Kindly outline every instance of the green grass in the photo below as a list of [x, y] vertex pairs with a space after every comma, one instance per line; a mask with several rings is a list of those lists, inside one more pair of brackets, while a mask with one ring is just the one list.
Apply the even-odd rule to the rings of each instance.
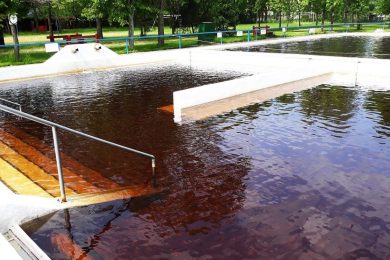
[[46, 53], [42, 48], [30, 47], [31, 48], [26, 48], [21, 50], [20, 55], [20, 60], [15, 60], [14, 52], [13, 48], [1, 49], [0, 50], [0, 67], [15, 65], [23, 65], [28, 64], [41, 63], [45, 61], [53, 55], [52, 53]]
[[[38, 46], [21, 46], [21, 58], [18, 62], [14, 59], [13, 48], [0, 49], [0, 67], [14, 65], [30, 64], [43, 62], [53, 55], [45, 52], [43, 44]], [[165, 46], [158, 46], [157, 42], [157, 38], [151, 39], [135, 39], [135, 49], [128, 49], [128, 53], [135, 52], [141, 52], [162, 50], [179, 48], [179, 41], [177, 37], [170, 37], [165, 39]], [[47, 33], [21, 32], [19, 36], [20, 43], [47, 42]], [[217, 44], [221, 44], [221, 39], [215, 38], [213, 42], [199, 42], [197, 36], [187, 36], [182, 38], [182, 48], [204, 45]], [[378, 29], [382, 29], [382, 26], [376, 25], [367, 25], [358, 30], [356, 26], [348, 27], [334, 27], [333, 32], [370, 32]], [[126, 54], [126, 43], [123, 39], [117, 41], [103, 41], [102, 43], [106, 46], [119, 54]], [[108, 38], [115, 37], [123, 37], [127, 36], [126, 28], [105, 28], [104, 36]], [[242, 37], [224, 35], [222, 43], [247, 42], [247, 35], [245, 32]], [[308, 35], [308, 28], [303, 29], [288, 29], [285, 37], [291, 37]], [[96, 33], [94, 28], [82, 29], [64, 30], [61, 34], [73, 34], [77, 32], [85, 35]], [[250, 30], [254, 24], [242, 24], [237, 26], [237, 30]], [[284, 35], [281, 30], [274, 30], [275, 37], [283, 37]], [[265, 39], [264, 35], [255, 37], [251, 34], [251, 41]], [[323, 33], [320, 28], [316, 29], [318, 34], [330, 32], [330, 28], [327, 27]], [[266, 23], [273, 28], [279, 27], [277, 22]], [[11, 44], [11, 36], [7, 34], [5, 38], [7, 44]], [[150, 35], [157, 35], [157, 30], [156, 28], [147, 34]], [[165, 34], [171, 34], [170, 27], [165, 27]], [[308, 22], [300, 24], [303, 26], [314, 25]], [[297, 23], [290, 23], [289, 27], [299, 26]], [[385, 27], [386, 31], [390, 31], [389, 25]], [[135, 35], [139, 34], [140, 30], [136, 30]], [[282, 26], [286, 26], [285, 22]]]

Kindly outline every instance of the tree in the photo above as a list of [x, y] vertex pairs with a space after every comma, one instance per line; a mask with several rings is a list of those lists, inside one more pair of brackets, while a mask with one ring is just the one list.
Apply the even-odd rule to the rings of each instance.
[[78, 26], [78, 21], [81, 20], [83, 10], [86, 3], [85, 0], [77, 0], [79, 1], [71, 0], [53, 0], [52, 2], [53, 8], [57, 11], [57, 15], [65, 18], [66, 19], [66, 23], [69, 28], [74, 28], [72, 27]]
[[188, 3], [188, 0], [167, 0], [167, 7], [169, 11], [170, 15], [171, 23], [172, 34], [174, 34], [176, 33], [176, 29], [178, 26], [178, 21], [179, 17], [177, 15], [180, 13], [183, 6]]
[[343, 7], [344, 2], [342, 1], [344, 0], [327, 0], [326, 6], [327, 6], [328, 11], [330, 19], [331, 26], [331, 30], [333, 30], [333, 26], [335, 19], [336, 13], [340, 11]]
[[110, 11], [109, 20], [118, 22], [121, 26], [126, 25], [128, 25], [128, 37], [130, 37], [129, 44], [130, 48], [134, 48], [134, 18], [136, 9], [136, 0], [116, 0], [112, 2], [112, 7]]
[[182, 23], [182, 25], [187, 27], [191, 27], [192, 32], [195, 32], [195, 27], [202, 21], [200, 16], [199, 5], [197, 1], [195, 0], [188, 0], [182, 7], [180, 13], [182, 15], [181, 19]]
[[103, 38], [103, 33], [102, 20], [107, 14], [111, 1], [105, 0], [91, 0], [86, 3], [85, 7], [82, 12], [83, 16], [84, 16], [88, 19], [95, 19], [96, 21], [96, 30], [99, 38]]
[[[4, 34], [4, 32], [3, 23], [7, 16], [5, 12], [1, 12], [0, 15], [0, 45], [5, 45]], [[0, 10], [7, 10], [8, 6], [6, 2], [5, 1], [1, 1], [0, 4]]]
[[211, 8], [213, 20], [216, 26], [221, 30], [226, 30], [230, 26], [235, 28], [239, 20], [239, 14], [240, 10], [242, 7], [242, 1], [228, 0], [214, 0], [213, 3], [212, 10]]
[[[24, 0], [4, 0], [0, 2], [0, 7], [5, 11], [0, 14], [0, 27], [4, 20], [7, 20], [7, 17], [12, 14], [16, 14], [20, 17], [19, 18], [26, 14], [28, 10], [28, 3]], [[10, 24], [11, 33], [13, 38], [14, 48], [14, 52], [15, 60], [19, 60], [20, 58], [20, 52], [18, 34], [17, 29], [17, 25]], [[0, 40], [3, 44], [4, 46], [4, 37], [0, 35], [1, 40]], [[2, 33], [2, 29], [0, 29], [1, 33], [0, 34], [4, 34]]]
[[390, 0], [379, 0], [379, 2], [377, 6], [377, 9], [380, 13], [388, 15], [389, 13], [390, 15]]
[[296, 10], [298, 14], [298, 25], [301, 26], [301, 15], [304, 9], [308, 6], [309, 2], [308, 0], [295, 0], [295, 4]]
[[159, 46], [163, 46], [165, 42], [164, 35], [164, 16], [165, 0], [159, 0], [157, 1], [158, 5], [158, 36], [159, 34], [158, 40], [158, 44]]
[[269, 0], [256, 0], [254, 4], [255, 9], [257, 14], [258, 25], [260, 26], [262, 21], [267, 22], [268, 18], [268, 8]]
[[[365, 16], [371, 11], [370, 4], [370, 0], [355, 0], [352, 6], [353, 13], [355, 14], [356, 18], [356, 22], [361, 22], [361, 19]], [[362, 28], [361, 27], [360, 23], [359, 25], [358, 23], [358, 29]]]
[[279, 24], [279, 28], [283, 27], [282, 26], [282, 13], [285, 9], [286, 4], [286, 0], [269, 0], [269, 3], [272, 10], [278, 14]]

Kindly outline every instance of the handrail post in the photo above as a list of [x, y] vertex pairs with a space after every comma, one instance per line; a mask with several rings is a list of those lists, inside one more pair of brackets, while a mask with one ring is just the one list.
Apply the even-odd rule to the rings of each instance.
[[154, 187], [158, 186], [157, 185], [156, 173], [155, 169], [156, 167], [155, 158], [152, 158], [151, 163], [152, 161], [152, 179], [153, 177], [152, 182]]
[[126, 38], [126, 54], [129, 54], [129, 40], [130, 39]]
[[60, 152], [59, 147], [57, 132], [57, 130], [55, 126], [52, 127], [53, 141], [54, 147], [56, 160], [58, 176], [59, 184], [60, 186], [61, 202], [66, 202], [66, 196], [64, 182], [62, 167]]

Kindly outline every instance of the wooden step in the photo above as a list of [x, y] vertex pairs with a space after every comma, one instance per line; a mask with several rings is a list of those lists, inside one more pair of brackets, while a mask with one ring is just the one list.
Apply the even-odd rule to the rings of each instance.
[[[58, 175], [57, 171], [56, 162], [47, 157], [39, 151], [33, 147], [25, 143], [19, 139], [12, 135], [0, 129], [0, 140], [15, 151], [27, 159], [31, 162], [38, 166], [50, 175], [58, 179]], [[63, 168], [64, 179], [66, 186], [78, 193], [83, 193], [98, 192], [102, 190], [93, 185], [89, 183], [84, 179], [75, 173], [71, 171], [66, 168]]]
[[[59, 184], [57, 179], [47, 173], [42, 169], [33, 163], [31, 162], [1, 141], [0, 142], [0, 158], [7, 162], [20, 172], [22, 173], [36, 184], [53, 196], [56, 197], [60, 197]], [[65, 191], [67, 195], [76, 195], [77, 193], [66, 186]], [[17, 190], [14, 188], [20, 184], [16, 183], [10, 187], [12, 188], [10, 189]]]
[[[106, 190], [120, 188], [121, 186], [113, 181], [103, 176], [99, 173], [83, 165], [76, 160], [69, 156], [61, 152], [61, 156], [63, 167], [75, 173], [80, 176], [88, 182], [101, 189]], [[42, 141], [18, 128], [11, 125], [6, 126], [7, 131], [27, 144], [35, 148], [45, 154], [54, 156], [54, 152], [52, 147], [42, 142]]]
[[34, 196], [47, 197], [51, 198], [52, 196], [47, 192], [20, 172], [4, 160], [0, 158], [0, 180], [15, 193], [25, 195], [30, 195]]
[[149, 185], [141, 185], [139, 186], [129, 186], [121, 188], [108, 191], [101, 192], [82, 195], [77, 195], [69, 196], [67, 204], [68, 204], [68, 207], [76, 207], [95, 204], [107, 202], [111, 201], [128, 199], [132, 198], [152, 196], [165, 191], [161, 188], [156, 188]]

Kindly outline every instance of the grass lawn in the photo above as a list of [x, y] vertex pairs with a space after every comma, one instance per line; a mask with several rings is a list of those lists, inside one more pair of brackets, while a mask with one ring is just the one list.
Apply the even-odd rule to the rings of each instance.
[[[13, 48], [0, 48], [0, 67], [5, 66], [26, 64], [39, 63], [43, 62], [53, 55], [45, 52], [43, 43], [35, 46], [21, 46], [21, 58], [18, 62], [14, 59]], [[158, 50], [179, 48], [179, 41], [178, 37], [166, 37], [164, 46], [158, 46], [157, 42], [157, 38], [151, 39], [135, 39], [135, 49], [126, 49], [126, 40], [104, 41], [102, 43], [106, 46], [119, 54], [124, 54], [128, 52], [141, 52]], [[20, 44], [26, 44], [38, 42], [42, 43], [49, 41], [45, 38], [49, 33], [20, 32], [19, 37]], [[198, 41], [198, 36], [189, 36], [182, 37], [181, 44], [183, 48], [203, 45], [216, 44], [220, 44], [222, 39], [216, 38], [211, 42], [202, 42]], [[243, 42], [248, 40], [246, 31], [251, 29], [253, 25], [257, 26], [257, 24], [241, 24], [237, 26], [237, 30], [244, 30], [244, 35], [239, 37], [224, 35], [221, 43]], [[127, 28], [104, 28], [104, 38], [127, 37]], [[300, 29], [288, 29], [285, 37], [290, 37], [308, 35], [308, 28]], [[81, 29], [63, 30], [62, 34], [73, 34], [77, 32], [86, 35], [95, 34], [95, 28], [88, 28], [86, 29]], [[357, 27], [334, 27], [333, 32], [357, 32]], [[266, 23], [272, 28], [276, 28], [274, 32], [275, 37], [284, 37], [283, 32], [277, 28], [279, 23], [276, 22]], [[369, 32], [378, 29], [382, 29], [383, 25], [364, 25], [360, 32]], [[12, 39], [11, 35], [5, 35], [6, 44], [12, 44]], [[251, 35], [250, 41], [264, 39], [264, 35], [255, 37]], [[318, 28], [316, 33], [325, 33], [331, 31], [327, 26], [323, 32]], [[149, 36], [153, 35], [157, 35], [157, 28], [147, 33]], [[171, 28], [165, 27], [165, 35], [171, 34]], [[303, 21], [302, 26], [309, 26], [314, 24]], [[289, 27], [296, 27], [299, 23], [289, 23]], [[139, 35], [141, 31], [137, 28], [134, 35]], [[384, 30], [390, 31], [389, 25]], [[288, 25], [283, 22], [282, 26]]]

